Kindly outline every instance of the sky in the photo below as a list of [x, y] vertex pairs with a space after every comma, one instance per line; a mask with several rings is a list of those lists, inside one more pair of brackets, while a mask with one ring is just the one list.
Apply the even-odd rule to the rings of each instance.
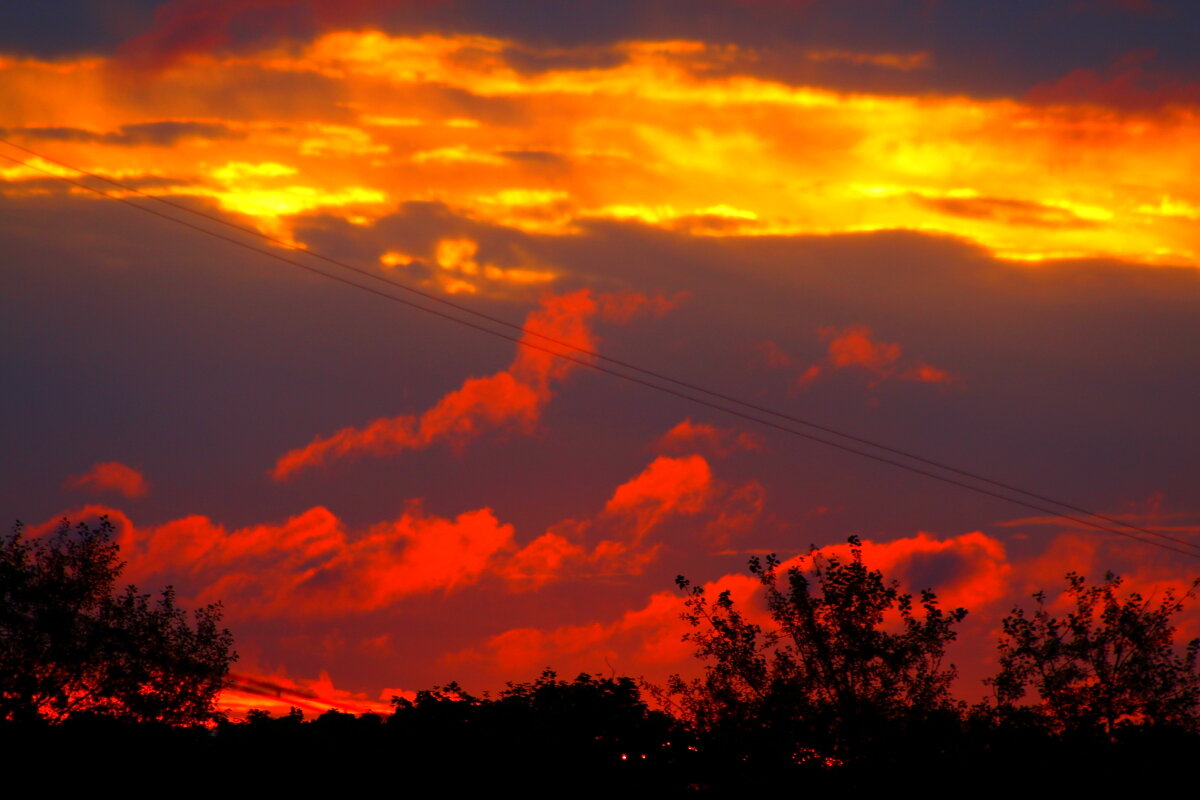
[[[848, 535], [863, 537], [865, 560], [910, 591], [933, 588], [945, 606], [971, 609], [950, 652], [964, 700], [984, 696], [1003, 615], [1042, 588], [1057, 611], [1069, 570], [1099, 581], [1110, 570], [1153, 601], [1190, 586], [1200, 544], [1200, 185], [1200, 5], [1182, 0], [878, 0], [409, 1], [61, 0], [7, 7], [0, 40], [0, 408], [0, 508], [38, 534], [64, 518], [113, 520], [129, 580], [148, 592], [173, 584], [184, 606], [221, 602], [240, 656], [225, 707], [386, 709], [390, 697], [454, 680], [477, 692], [536, 677], [544, 668], [663, 679], [696, 672], [674, 576], [732, 595], [761, 619], [761, 591], [745, 567], [753, 554], [844, 553]], [[603, 356], [1158, 532], [1119, 536], [847, 452], [591, 369]], [[1196, 611], [1180, 616], [1180, 637], [1200, 635]]]

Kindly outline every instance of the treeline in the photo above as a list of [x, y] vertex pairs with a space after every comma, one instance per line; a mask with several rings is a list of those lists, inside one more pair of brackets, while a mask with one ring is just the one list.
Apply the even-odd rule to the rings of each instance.
[[19, 527], [0, 543], [0, 746], [9, 765], [71, 767], [42, 773], [72, 783], [104, 776], [123, 785], [179, 789], [183, 776], [194, 791], [247, 782], [259, 788], [404, 790], [417, 795], [516, 788], [547, 795], [612, 796], [612, 792], [744, 794], [749, 791], [907, 788], [943, 792], [1145, 790], [1189, 778], [1200, 749], [1200, 639], [1178, 648], [1172, 621], [1184, 602], [1167, 590], [1154, 602], [1123, 591], [1116, 575], [1091, 585], [1075, 574], [1066, 579], [1067, 612], [1056, 616], [1042, 594], [1004, 618], [990, 700], [971, 706], [951, 694], [956, 671], [943, 658], [966, 609], [942, 609], [932, 591], [912, 597], [863, 563], [859, 540], [851, 538], [849, 559], [814, 552], [786, 571], [774, 557], [749, 563], [765, 598], [765, 613], [741, 609], [726, 592], [713, 597], [680, 576], [690, 640], [705, 669], [696, 679], [674, 676], [663, 686], [586, 674], [567, 681], [548, 670], [535, 680], [478, 697], [454, 683], [395, 700], [389, 716], [330, 711], [308, 720], [297, 710], [278, 718], [259, 711], [233, 722], [215, 711], [215, 696], [235, 656], [217, 606], [201, 609], [190, 624], [168, 588], [155, 604], [132, 587], [115, 589], [120, 568], [109, 525], [63, 525], [54, 536], [30, 540]]

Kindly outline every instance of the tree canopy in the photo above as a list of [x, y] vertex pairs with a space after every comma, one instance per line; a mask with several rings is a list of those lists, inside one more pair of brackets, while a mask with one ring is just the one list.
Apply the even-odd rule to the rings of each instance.
[[82, 522], [73, 528], [65, 519], [50, 536], [28, 537], [20, 523], [11, 534], [0, 539], [0, 720], [58, 722], [87, 713], [135, 721], [186, 725], [206, 722], [213, 717], [216, 696], [235, 657], [230, 631], [220, 627], [221, 606], [209, 605], [189, 615], [176, 605], [175, 592], [168, 586], [155, 601], [131, 584], [120, 591], [115, 585], [123, 568], [110, 520], [102, 516], [95, 527]]
[[1181, 654], [1176, 648], [1172, 617], [1182, 610], [1183, 602], [1167, 588], [1156, 606], [1136, 592], [1119, 597], [1122, 578], [1109, 572], [1102, 583], [1089, 586], [1081, 575], [1068, 573], [1066, 595], [1073, 607], [1064, 617], [1054, 616], [1047, 607], [1045, 592], [1033, 594], [1036, 606], [1031, 615], [1018, 606], [1004, 619], [1000, 650], [1000, 671], [990, 680], [1001, 708], [1011, 710], [1032, 690], [1041, 703], [1031, 708], [1053, 731], [1101, 731], [1110, 735], [1121, 726], [1173, 727], [1194, 730], [1200, 723], [1200, 638], [1188, 643]]
[[943, 611], [932, 591], [923, 591], [916, 611], [913, 597], [863, 563], [860, 540], [850, 537], [850, 560], [813, 550], [782, 577], [777, 573], [781, 563], [772, 555], [763, 560], [750, 559], [750, 570], [761, 582], [772, 627], [768, 630], [748, 619], [725, 590], [711, 603], [704, 590], [680, 576], [676, 583], [687, 593], [685, 619], [696, 629], [685, 637], [696, 645], [696, 655], [707, 661], [704, 677], [689, 682], [673, 675], [665, 694], [699, 730], [722, 731], [743, 741], [765, 731], [767, 740], [826, 754], [846, 752], [848, 745], [868, 739], [883, 721], [924, 719], [956, 707], [948, 692], [956, 670], [942, 663], [946, 644], [955, 638], [954, 626], [964, 618], [966, 610]]

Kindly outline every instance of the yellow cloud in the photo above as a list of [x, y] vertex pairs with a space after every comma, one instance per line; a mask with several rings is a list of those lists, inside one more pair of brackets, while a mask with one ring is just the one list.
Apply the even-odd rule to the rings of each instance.
[[[178, 182], [170, 191], [216, 197], [223, 207], [273, 223], [319, 207], [364, 225], [409, 201], [440, 201], [468, 218], [540, 234], [570, 234], [588, 217], [627, 219], [704, 236], [810, 234], [896, 229], [936, 232], [969, 239], [1007, 258], [1035, 262], [1067, 255], [1200, 265], [1200, 189], [1190, 177], [1200, 171], [1200, 117], [1181, 111], [1121, 115], [1087, 106], [1034, 107], [1013, 100], [849, 94], [755, 76], [753, 52], [693, 41], [629, 42], [617, 45], [612, 59], [580, 59], [585, 65], [522, 72], [507, 61], [512, 43], [489, 37], [436, 35], [395, 37], [372, 31], [340, 31], [294, 50], [190, 60], [144, 79], [137, 91], [124, 91], [99, 59], [53, 62], [9, 58], [0, 74], [0, 96], [10, 131], [81, 126], [96, 132], [162, 119], [227, 119], [240, 136], [219, 143], [225, 162], [213, 168], [213, 141], [185, 139], [151, 148], [79, 140], [27, 141], [54, 156], [132, 174], [156, 174]], [[798, 57], [914, 70], [928, 64], [927, 55], [828, 51], [797, 52]], [[0, 173], [7, 182], [34, 176], [11, 166]]]

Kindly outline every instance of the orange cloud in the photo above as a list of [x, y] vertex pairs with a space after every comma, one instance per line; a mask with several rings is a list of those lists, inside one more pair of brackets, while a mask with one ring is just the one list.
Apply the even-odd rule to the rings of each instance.
[[432, 258], [418, 259], [404, 253], [393, 251], [384, 252], [379, 261], [386, 268], [416, 268], [407, 277], [427, 286], [437, 288], [448, 294], [476, 294], [482, 291], [501, 296], [552, 283], [558, 278], [555, 272], [547, 269], [527, 266], [505, 267], [477, 260], [478, 243], [468, 238], [442, 238], [437, 242]]
[[717, 456], [725, 456], [737, 450], [762, 450], [764, 446], [763, 438], [750, 432], [721, 428], [708, 423], [693, 423], [689, 417], [678, 424], [657, 440], [653, 446], [661, 452], [673, 453], [694, 452], [705, 450]]
[[922, 363], [906, 370], [899, 367], [902, 351], [900, 344], [880, 341], [872, 338], [870, 327], [859, 325], [842, 329], [827, 327], [819, 329], [820, 336], [829, 343], [826, 358], [808, 367], [797, 380], [797, 387], [802, 389], [831, 372], [848, 368], [858, 368], [872, 375], [869, 386], [873, 388], [890, 379], [951, 385], [961, 384], [961, 380], [944, 370]]
[[507, 429], [527, 433], [534, 429], [543, 407], [553, 397], [552, 386], [579, 365], [553, 355], [548, 349], [579, 357], [577, 353], [549, 344], [538, 334], [576, 347], [594, 351], [598, 344], [588, 325], [591, 318], [624, 319], [637, 308], [660, 308], [659, 301], [651, 301], [641, 294], [604, 295], [594, 299], [587, 289], [570, 294], [543, 298], [542, 308], [527, 315], [523, 340], [543, 349], [519, 347], [510, 367], [489, 377], [469, 379], [423, 414], [379, 419], [363, 428], [347, 427], [328, 437], [318, 437], [307, 446], [290, 451], [279, 458], [271, 474], [277, 480], [285, 480], [297, 472], [336, 459], [363, 454], [381, 456], [426, 448], [436, 443], [446, 443], [457, 450], [489, 430]]
[[94, 493], [113, 492], [130, 499], [140, 498], [147, 494], [148, 486], [141, 472], [119, 462], [105, 462], [95, 464], [88, 472], [68, 479], [67, 484], [68, 488], [86, 490]]
[[[697, 236], [790, 235], [902, 229], [962, 236], [1005, 258], [1032, 264], [1067, 257], [1115, 257], [1148, 264], [1200, 264], [1200, 241], [1190, 220], [1144, 211], [1166, 201], [1172, 208], [1200, 208], [1200, 193], [1185, 177], [1197, 168], [1195, 83], [1127, 60], [1100, 74], [1081, 71], [1019, 99], [851, 94], [759, 76], [752, 51], [695, 41], [631, 42], [582, 48], [580, 61], [531, 71], [514, 64], [511, 54], [542, 55], [538, 48], [478, 35], [389, 35], [360, 26], [376, 13], [368, 3], [180, 0], [162, 7], [154, 30], [130, 44], [116, 61], [95, 57], [56, 61], [5, 57], [0, 89], [11, 137], [37, 144], [39, 132], [75, 128], [80, 135], [58, 137], [52, 154], [90, 169], [157, 181], [152, 192], [202, 196], [283, 236], [298, 214], [319, 210], [365, 226], [411, 201], [442, 202], [461, 217], [543, 234], [574, 234], [595, 219], [628, 220]], [[290, 165], [297, 176], [214, 178], [213, 134], [219, 123], [222, 159]], [[814, 50], [804, 57], [904, 69], [927, 64], [923, 55]], [[139, 79], [137, 92], [115, 77], [117, 60]], [[166, 136], [171, 128], [201, 132], [202, 136]], [[302, 39], [282, 48], [277, 38], [294, 33]], [[157, 136], [124, 135], [158, 125]]]

